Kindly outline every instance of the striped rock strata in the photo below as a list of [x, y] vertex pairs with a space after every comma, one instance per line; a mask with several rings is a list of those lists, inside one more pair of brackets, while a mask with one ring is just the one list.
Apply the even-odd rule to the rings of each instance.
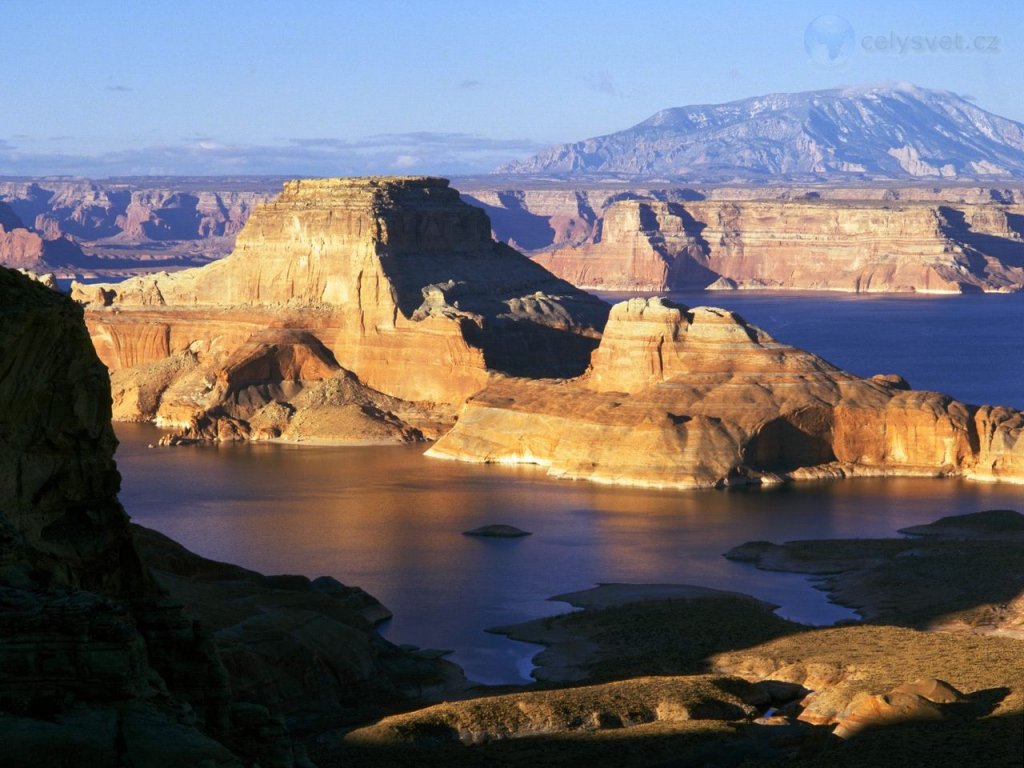
[[728, 288], [873, 292], [958, 293], [968, 291], [1008, 292], [1024, 289], [1022, 215], [1018, 207], [1002, 205], [944, 205], [825, 201], [676, 201], [648, 199], [628, 199], [610, 203], [588, 238], [535, 254], [536, 261], [579, 287], [607, 290], [679, 290], [710, 287]]

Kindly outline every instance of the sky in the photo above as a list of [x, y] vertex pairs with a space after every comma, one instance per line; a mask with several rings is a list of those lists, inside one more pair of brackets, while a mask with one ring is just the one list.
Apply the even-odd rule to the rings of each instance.
[[[485, 174], [504, 161], [527, 157], [548, 146], [622, 130], [667, 107], [716, 103], [769, 93], [898, 82], [953, 91], [994, 113], [1024, 122], [1024, 9], [1020, 0], [956, 1], [763, 2], [656, 0], [562, 0], [487, 2], [464, 0], [273, 0], [149, 0], [133, 3], [98, 0], [0, 0], [0, 175], [353, 175], [373, 173]], [[809, 25], [815, 30], [851, 31], [834, 59], [804, 44]]]

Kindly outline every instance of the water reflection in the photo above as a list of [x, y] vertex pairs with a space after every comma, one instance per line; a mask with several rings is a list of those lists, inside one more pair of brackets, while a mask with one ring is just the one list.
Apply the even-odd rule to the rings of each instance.
[[[783, 606], [783, 615], [820, 624], [847, 615], [800, 575], [765, 574], [720, 557], [725, 550], [746, 540], [884, 536], [943, 515], [996, 507], [1024, 508], [1024, 488], [924, 479], [862, 480], [765, 490], [669, 492], [626, 489], [549, 479], [537, 468], [468, 465], [422, 458], [419, 447], [346, 448], [257, 445], [148, 449], [158, 436], [152, 426], [117, 424], [122, 444], [116, 457], [123, 476], [122, 500], [135, 521], [161, 531], [202, 555], [270, 573], [328, 574], [366, 589], [396, 613], [383, 632], [392, 641], [455, 650], [453, 657], [473, 678], [487, 682], [517, 681], [527, 677], [531, 647], [482, 632], [484, 628], [564, 611], [565, 605], [546, 601], [547, 596], [611, 581], [692, 583], [747, 592]], [[535, 533], [519, 540], [492, 540], [461, 536], [462, 531], [488, 523], [507, 523]]]

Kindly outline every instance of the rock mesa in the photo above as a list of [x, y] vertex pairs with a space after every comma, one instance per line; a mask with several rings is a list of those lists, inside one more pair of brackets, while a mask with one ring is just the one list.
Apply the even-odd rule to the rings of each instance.
[[[129, 368], [125, 389], [147, 389], [145, 406], [126, 405], [118, 415], [123, 418], [156, 418], [179, 426], [208, 416], [224, 400], [209, 393], [230, 391], [230, 380], [251, 379], [255, 368], [243, 359], [263, 359], [267, 375], [252, 382], [257, 385], [288, 383], [294, 395], [312, 381], [322, 382], [347, 370], [377, 395], [426, 404], [456, 404], [485, 385], [492, 371], [521, 376], [573, 376], [584, 371], [606, 316], [608, 306], [556, 277], [507, 246], [493, 242], [486, 213], [464, 203], [443, 178], [389, 177], [382, 178], [305, 180], [287, 183], [280, 197], [257, 208], [238, 237], [231, 256], [201, 268], [134, 278], [115, 285], [75, 285], [72, 296], [88, 304], [87, 319], [98, 353], [117, 378]], [[267, 404], [288, 401], [280, 390], [252, 399], [244, 415], [228, 408], [230, 418], [248, 417]], [[298, 370], [274, 356], [317, 360], [317, 365]]]
[[480, 462], [539, 464], [553, 476], [656, 487], [688, 488], [853, 475], [955, 475], [981, 479], [1024, 480], [1024, 414], [1010, 409], [969, 406], [937, 393], [908, 390], [900, 378], [885, 375], [865, 380], [839, 370], [817, 356], [780, 343], [730, 311], [704, 307], [689, 308], [660, 298], [630, 300], [614, 306], [588, 373], [571, 381], [496, 380], [466, 403], [454, 428], [427, 451], [430, 456]]

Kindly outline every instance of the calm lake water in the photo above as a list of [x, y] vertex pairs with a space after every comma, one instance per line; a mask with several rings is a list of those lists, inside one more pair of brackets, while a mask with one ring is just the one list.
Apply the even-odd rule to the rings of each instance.
[[[493, 683], [526, 680], [537, 648], [485, 633], [485, 628], [564, 611], [568, 606], [546, 598], [602, 582], [691, 583], [746, 592], [781, 605], [782, 615], [813, 623], [829, 623], [847, 615], [799, 575], [765, 573], [720, 557], [728, 548], [748, 540], [890, 536], [898, 529], [948, 515], [995, 507], [1024, 508], [1024, 487], [921, 479], [856, 480], [760, 490], [675, 492], [626, 489], [547, 479], [540, 469], [458, 464], [421, 457], [422, 446], [356, 448], [261, 445], [152, 448], [160, 433], [147, 425], [117, 425], [123, 504], [137, 522], [158, 529], [202, 555], [270, 573], [328, 574], [373, 593], [396, 614], [381, 632], [395, 642], [450, 650], [472, 679]], [[782, 341], [805, 347], [858, 374], [900, 372], [916, 387], [945, 391], [967, 401], [1024, 406], [1024, 296], [979, 296], [912, 298], [715, 293], [673, 296], [688, 305], [710, 304], [732, 308]], [[489, 523], [508, 523], [535, 533], [521, 540], [489, 540], [461, 536], [463, 530]]]

